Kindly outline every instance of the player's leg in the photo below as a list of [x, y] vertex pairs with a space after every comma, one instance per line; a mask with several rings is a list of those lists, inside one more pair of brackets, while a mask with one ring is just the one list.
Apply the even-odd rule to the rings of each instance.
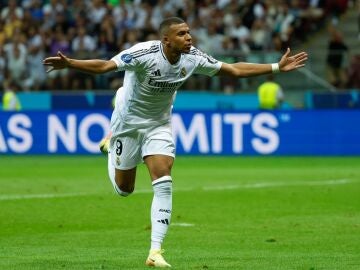
[[164, 239], [169, 226], [171, 220], [172, 202], [172, 186], [171, 169], [174, 161], [173, 157], [162, 155], [154, 155], [152, 156], [148, 156], [144, 159], [149, 171], [151, 177], [154, 194], [153, 200], [151, 208], [151, 221], [152, 225], [151, 238], [151, 249], [160, 249], [162, 243]]
[[130, 169], [124, 170], [119, 169], [115, 168], [115, 167], [112, 161], [112, 156], [110, 152], [108, 154], [108, 172], [110, 180], [116, 192], [120, 195], [125, 197], [129, 195], [134, 191], [136, 175], [136, 167]]
[[151, 210], [151, 222], [152, 226], [151, 233], [151, 248], [146, 264], [150, 266], [165, 267], [170, 267], [170, 265], [166, 262], [162, 256], [162, 251], [161, 246], [166, 234], [171, 221], [172, 205], [172, 183], [171, 170], [173, 165], [175, 148], [173, 142], [170, 126], [161, 126], [149, 131], [146, 136], [142, 149], [142, 153], [144, 161], [148, 168], [151, 177], [154, 194]]
[[138, 163], [142, 162], [142, 159], [140, 151], [140, 142], [137, 136], [142, 136], [135, 132], [127, 136], [117, 135], [111, 137], [108, 155], [108, 169], [109, 177], [114, 188], [117, 193], [122, 196], [127, 196], [134, 191], [136, 174], [136, 168]]
[[154, 194], [151, 211], [152, 226], [151, 239], [151, 249], [160, 249], [164, 238], [171, 220], [172, 204], [172, 184], [171, 169], [173, 164], [174, 158], [169, 156], [163, 155], [152, 155], [150, 156], [146, 156], [144, 160], [147, 166], [152, 179], [152, 183]]
[[170, 156], [162, 155], [152, 155], [144, 157], [144, 160], [148, 168], [152, 181], [154, 195], [151, 208], [151, 222], [152, 226], [151, 233], [151, 247], [149, 257], [145, 263], [150, 266], [167, 267], [171, 266], [166, 262], [162, 256], [162, 251], [161, 246], [166, 234], [171, 221], [172, 203], [172, 186], [171, 169], [173, 164], [174, 158]]
[[132, 193], [134, 190], [136, 175], [136, 167], [129, 169], [123, 170], [115, 168], [113, 161], [113, 158], [110, 150], [109, 149], [108, 156], [108, 172], [110, 180], [116, 192], [120, 195], [125, 197]]

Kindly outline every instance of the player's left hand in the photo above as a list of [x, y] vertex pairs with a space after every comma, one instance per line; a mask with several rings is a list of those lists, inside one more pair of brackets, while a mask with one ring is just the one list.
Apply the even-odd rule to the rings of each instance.
[[301, 52], [295, 55], [291, 56], [289, 56], [290, 54], [290, 48], [288, 48], [284, 55], [282, 57], [279, 63], [279, 68], [281, 72], [285, 72], [290, 71], [295, 69], [300, 68], [304, 66], [308, 56], [306, 52]]

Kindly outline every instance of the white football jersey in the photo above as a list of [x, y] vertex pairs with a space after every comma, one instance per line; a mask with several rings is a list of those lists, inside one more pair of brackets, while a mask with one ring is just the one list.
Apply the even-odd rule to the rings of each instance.
[[165, 56], [161, 41], [156, 40], [139, 43], [113, 57], [111, 60], [115, 62], [119, 71], [125, 71], [123, 88], [119, 92], [116, 100], [117, 104], [114, 113], [116, 113], [122, 123], [133, 128], [145, 128], [155, 124], [160, 125], [170, 121], [172, 107], [177, 89], [193, 74], [202, 74], [212, 76], [216, 74], [220, 69], [222, 63], [192, 46], [190, 53], [182, 54], [177, 64], [171, 65]]

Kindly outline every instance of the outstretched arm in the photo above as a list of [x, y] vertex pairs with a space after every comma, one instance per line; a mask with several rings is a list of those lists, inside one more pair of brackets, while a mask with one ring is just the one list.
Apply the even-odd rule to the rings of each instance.
[[53, 57], [49, 57], [43, 60], [43, 64], [50, 67], [46, 72], [50, 72], [53, 70], [57, 70], [66, 68], [70, 68], [89, 73], [100, 74], [108, 72], [116, 69], [117, 67], [115, 62], [110, 60], [90, 59], [92, 60], [81, 60], [73, 59], [69, 58], [60, 52], [58, 52], [57, 56]]
[[277, 64], [260, 64], [240, 62], [232, 64], [223, 63], [220, 70], [217, 75], [224, 75], [238, 77], [247, 77], [266, 74], [274, 72], [286, 72], [294, 70], [300, 68], [304, 66], [307, 59], [307, 53], [303, 52], [297, 54], [290, 57], [290, 49], [288, 48], [286, 52], [282, 57], [277, 67]]

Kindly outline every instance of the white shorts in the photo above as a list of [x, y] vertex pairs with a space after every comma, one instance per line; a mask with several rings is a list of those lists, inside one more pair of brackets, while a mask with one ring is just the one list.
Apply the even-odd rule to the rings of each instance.
[[123, 170], [131, 169], [142, 163], [145, 156], [152, 155], [165, 155], [175, 157], [175, 147], [172, 136], [171, 127], [170, 123], [165, 125], [157, 126], [152, 128], [142, 129], [136, 129], [130, 132], [113, 136], [110, 142], [110, 150], [112, 162], [115, 168]]

